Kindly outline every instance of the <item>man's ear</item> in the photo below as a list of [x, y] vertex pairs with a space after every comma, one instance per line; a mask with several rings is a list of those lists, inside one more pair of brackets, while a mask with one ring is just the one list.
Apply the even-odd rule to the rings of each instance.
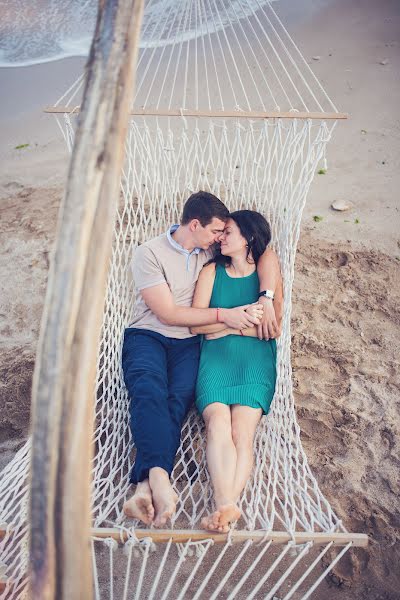
[[196, 231], [198, 228], [200, 224], [199, 220], [197, 219], [192, 219], [189, 224], [189, 230], [192, 232]]

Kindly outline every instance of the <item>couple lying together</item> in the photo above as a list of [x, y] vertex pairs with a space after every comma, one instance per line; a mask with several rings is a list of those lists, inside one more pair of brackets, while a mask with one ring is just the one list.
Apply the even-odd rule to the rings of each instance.
[[237, 503], [251, 473], [253, 464], [253, 442], [257, 426], [263, 414], [267, 414], [274, 394], [276, 375], [276, 338], [280, 333], [282, 310], [282, 283], [277, 256], [268, 246], [271, 236], [269, 225], [262, 215], [254, 211], [242, 210], [231, 213], [219, 199], [210, 193], [199, 192], [192, 195], [185, 204], [180, 225], [174, 225], [166, 233], [139, 246], [135, 252], [133, 272], [137, 295], [134, 320], [125, 331], [122, 360], [125, 383], [130, 397], [131, 427], [137, 453], [130, 481], [136, 485], [135, 494], [124, 505], [124, 514], [156, 527], [164, 527], [175, 512], [177, 497], [169, 481], [180, 440], [182, 424], [194, 400], [205, 422], [207, 435], [207, 464], [213, 487], [216, 510], [202, 520], [202, 526], [209, 531], [226, 532], [241, 515]]

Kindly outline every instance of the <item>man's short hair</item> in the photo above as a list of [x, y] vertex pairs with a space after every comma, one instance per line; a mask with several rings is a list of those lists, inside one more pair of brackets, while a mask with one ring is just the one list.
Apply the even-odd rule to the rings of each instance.
[[198, 219], [202, 226], [204, 227], [210, 223], [214, 217], [219, 219], [222, 221], [226, 221], [229, 216], [229, 212], [225, 205], [217, 197], [210, 193], [204, 191], [200, 191], [193, 194], [189, 197], [184, 206], [181, 222], [182, 225], [187, 225], [192, 219]]

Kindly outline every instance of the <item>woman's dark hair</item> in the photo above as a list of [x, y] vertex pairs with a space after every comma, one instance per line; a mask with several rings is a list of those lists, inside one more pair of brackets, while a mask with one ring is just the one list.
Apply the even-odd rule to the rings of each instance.
[[203, 227], [211, 223], [214, 217], [219, 219], [222, 221], [226, 221], [229, 216], [229, 212], [225, 205], [215, 196], [208, 192], [200, 191], [191, 195], [186, 202], [183, 209], [181, 224], [184, 225], [197, 218]]
[[[250, 210], [239, 210], [229, 214], [229, 216], [236, 224], [239, 228], [241, 235], [246, 239], [247, 245], [247, 261], [250, 254], [256, 265], [260, 257], [264, 252], [271, 240], [271, 232], [269, 223], [260, 213]], [[231, 265], [231, 258], [221, 254], [220, 249], [218, 249], [217, 253], [212, 262], [226, 266]]]

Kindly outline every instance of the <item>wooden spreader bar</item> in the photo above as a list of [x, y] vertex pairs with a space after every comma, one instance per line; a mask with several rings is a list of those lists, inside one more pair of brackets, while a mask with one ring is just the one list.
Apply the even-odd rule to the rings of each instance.
[[[158, 543], [168, 542], [171, 538], [174, 543], [184, 543], [188, 541], [197, 542], [211, 539], [215, 542], [220, 543], [226, 543], [229, 534], [213, 533], [202, 530], [183, 530], [135, 529], [134, 534], [138, 539], [151, 538], [153, 542]], [[366, 534], [352, 533], [299, 532], [294, 535], [294, 542], [300, 544], [311, 542], [316, 545], [321, 545], [333, 542], [335, 546], [344, 546], [351, 542], [354, 547], [368, 547], [368, 537]], [[293, 539], [289, 533], [280, 531], [274, 531], [266, 533], [262, 531], [238, 531], [234, 530], [231, 536], [232, 543], [240, 543], [250, 539], [255, 542], [270, 541], [274, 544], [285, 544]], [[93, 528], [91, 532], [92, 537], [103, 538], [112, 538], [118, 541], [125, 541], [129, 538], [129, 534], [117, 528]]]
[[[229, 110], [225, 111], [195, 110], [178, 109], [162, 110], [150, 109], [133, 109], [130, 113], [131, 116], [177, 117], [228, 118], [265, 119], [270, 119], [274, 118], [283, 119], [294, 119], [333, 120], [343, 120], [348, 119], [348, 114], [344, 113], [326, 112], [303, 112], [255, 111], [241, 111]], [[78, 114], [80, 110], [79, 106], [51, 106], [43, 108], [45, 113], [60, 114], [69, 114], [74, 113]]]
[[[227, 541], [228, 534], [208, 532], [204, 530], [158, 529], [135, 529], [134, 534], [139, 539], [151, 537], [154, 542], [158, 543], [167, 542], [172, 538], [173, 542], [184, 543], [190, 539], [192, 542], [212, 539], [215, 542], [223, 543]], [[335, 546], [343, 546], [351, 542], [356, 547], [367, 547], [369, 540], [368, 535], [359, 533], [337, 532], [339, 533], [313, 532], [299, 532], [294, 535], [294, 540], [296, 544], [302, 544], [310, 541], [317, 545], [321, 545], [333, 541]], [[232, 534], [231, 539], [233, 543], [240, 543], [249, 539], [259, 543], [262, 540], [270, 541], [274, 544], [284, 544], [293, 539], [289, 533], [282, 531], [274, 531], [266, 533], [262, 531], [235, 530]], [[112, 538], [118, 541], [125, 541], [129, 538], [129, 534], [125, 531], [118, 528], [107, 528], [102, 527], [90, 529], [92, 537], [103, 538]], [[0, 524], [0, 539], [5, 536], [6, 530]]]

